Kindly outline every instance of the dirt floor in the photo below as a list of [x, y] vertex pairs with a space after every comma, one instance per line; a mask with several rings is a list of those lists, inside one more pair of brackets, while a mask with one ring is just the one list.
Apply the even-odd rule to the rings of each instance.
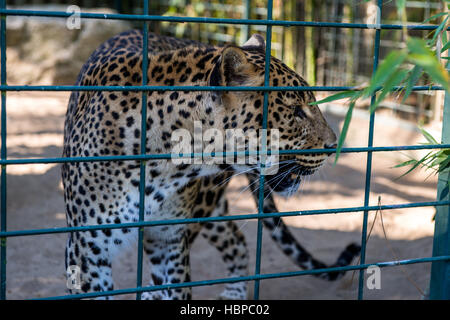
[[[60, 157], [61, 153], [64, 116], [69, 93], [8, 93], [8, 158]], [[9, 299], [38, 298], [65, 294], [64, 249], [67, 235], [58, 234], [11, 238], [7, 241], [7, 293]], [[7, 229], [14, 230], [59, 227], [66, 226], [59, 164], [8, 166]], [[305, 179], [298, 194], [288, 200], [277, 197], [278, 209], [285, 211], [362, 206], [364, 201], [366, 153], [342, 155], [336, 167], [332, 167], [332, 160], [318, 173]], [[379, 214], [367, 246], [367, 263], [425, 257], [431, 256], [434, 225], [433, 221], [434, 207], [383, 211], [383, 220], [388, 240], [383, 235]], [[350, 242], [361, 242], [362, 212], [330, 215], [294, 217], [285, 219], [298, 241], [317, 257], [327, 263], [333, 263], [341, 250]], [[382, 204], [395, 204], [435, 200], [436, 179], [422, 172], [409, 175], [401, 179], [395, 180], [404, 170], [391, 168], [406, 159], [406, 153], [374, 153], [371, 189], [371, 204], [375, 206], [380, 195]], [[357, 297], [358, 273], [348, 273], [343, 279], [332, 283], [306, 276], [261, 281], [261, 299], [353, 299]], [[381, 270], [381, 289], [365, 289], [365, 299], [421, 299], [428, 286], [430, 269], [430, 264], [416, 264], [405, 267], [390, 267]], [[192, 249], [192, 281], [226, 277], [225, 269], [216, 250], [199, 237]], [[408, 124], [390, 121], [389, 113], [378, 115], [375, 131], [375, 146], [416, 144], [424, 140]], [[273, 273], [298, 270], [278, 249], [265, 231], [263, 235], [262, 260], [262, 273]], [[256, 207], [246, 187], [246, 178], [238, 177], [231, 182], [227, 195], [230, 201], [232, 214], [255, 213]], [[116, 289], [134, 287], [136, 279], [136, 252], [132, 248], [119, 259], [114, 268]], [[350, 128], [347, 146], [367, 146], [368, 120], [357, 113]], [[256, 221], [238, 221], [247, 238], [251, 260], [250, 269], [253, 273], [256, 248]], [[193, 288], [194, 299], [213, 299], [221, 293], [222, 285]], [[342, 122], [342, 108], [330, 106], [326, 116], [337, 132]], [[253, 296], [253, 282], [249, 282], [249, 297]], [[369, 213], [369, 223], [371, 227], [375, 213]], [[131, 299], [133, 294], [116, 298]], [[436, 133], [440, 128], [432, 128]]]

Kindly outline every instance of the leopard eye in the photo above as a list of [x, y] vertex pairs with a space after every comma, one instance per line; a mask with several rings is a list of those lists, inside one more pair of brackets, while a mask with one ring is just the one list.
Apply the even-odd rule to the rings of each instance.
[[303, 111], [301, 106], [297, 105], [296, 107], [295, 105], [294, 112], [294, 116], [299, 118], [302, 119], [306, 118], [307, 116], [305, 112]]

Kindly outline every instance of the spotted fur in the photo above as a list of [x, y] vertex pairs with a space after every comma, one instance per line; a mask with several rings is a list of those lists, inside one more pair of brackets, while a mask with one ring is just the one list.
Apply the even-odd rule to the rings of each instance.
[[[263, 92], [203, 92], [199, 91], [179, 92], [174, 91], [148, 92], [147, 111], [147, 132], [141, 132], [142, 93], [133, 91], [107, 92], [82, 91], [72, 93], [67, 110], [64, 133], [64, 157], [131, 155], [140, 154], [142, 133], [147, 137], [146, 153], [171, 153], [171, 133], [178, 128], [193, 132], [193, 121], [200, 121], [204, 129], [217, 128], [223, 132], [227, 129], [240, 128], [245, 131], [262, 127]], [[253, 36], [245, 46], [210, 47], [192, 41], [149, 34], [149, 85], [166, 86], [261, 86], [264, 82], [264, 43], [260, 36]], [[63, 164], [62, 172], [68, 226], [98, 225], [137, 222], [139, 215], [139, 181], [140, 163], [136, 161], [100, 161]], [[146, 163], [145, 202], [145, 221], [181, 218], [217, 216], [227, 215], [228, 206], [224, 193], [233, 171], [249, 170], [245, 165], [218, 165], [178, 164], [165, 160], [151, 160]], [[144, 232], [144, 249], [151, 267], [151, 285], [177, 283], [190, 281], [189, 246], [200, 232], [219, 251], [231, 277], [247, 275], [248, 255], [244, 237], [233, 221], [148, 227]], [[280, 149], [313, 149], [334, 147], [336, 137], [317, 107], [308, 105], [314, 98], [313, 93], [308, 91], [269, 93], [268, 127], [280, 129]], [[101, 292], [113, 289], [112, 264], [114, 256], [130, 242], [136, 242], [137, 228], [123, 228], [69, 233], [66, 249], [66, 266], [80, 266], [82, 283], [80, 292]], [[100, 46], [83, 66], [76, 85], [109, 86], [142, 85], [142, 32], [130, 31], [114, 37]], [[281, 156], [279, 161], [289, 161], [266, 185], [265, 212], [275, 212], [276, 208], [270, 191], [291, 195], [297, 188], [302, 176], [315, 172], [329, 155], [313, 153], [291, 156]], [[297, 243], [280, 219], [263, 219], [279, 246], [300, 268], [309, 269], [326, 267]], [[272, 57], [270, 68], [270, 86], [306, 86], [306, 82], [280, 61]], [[190, 287], [144, 293], [143, 299], [191, 299]], [[247, 298], [245, 282], [226, 285], [222, 298], [241, 299]], [[358, 245], [350, 245], [341, 254], [335, 266], [348, 265], [359, 251]], [[343, 273], [323, 273], [320, 277], [330, 280], [340, 277]], [[256, 196], [255, 172], [248, 172]]]

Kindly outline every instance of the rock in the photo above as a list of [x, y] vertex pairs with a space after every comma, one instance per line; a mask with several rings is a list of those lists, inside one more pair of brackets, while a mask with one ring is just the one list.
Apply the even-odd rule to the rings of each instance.
[[[131, 24], [127, 21], [95, 19], [82, 19], [80, 29], [68, 29], [66, 18], [37, 17], [7, 16], [7, 68], [8, 84], [25, 85], [73, 85], [82, 66], [92, 52], [103, 42], [114, 35], [132, 28]], [[9, 7], [13, 9], [52, 11], [61, 11], [66, 12], [68, 6], [60, 5], [36, 5], [33, 6]], [[117, 13], [111, 9], [100, 8], [96, 9], [82, 9], [81, 12], [102, 13]]]

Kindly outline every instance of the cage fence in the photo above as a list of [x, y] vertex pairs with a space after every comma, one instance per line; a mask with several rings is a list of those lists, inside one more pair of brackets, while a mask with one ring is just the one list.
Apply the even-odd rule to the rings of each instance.
[[[103, 19], [126, 20], [141, 28], [144, 34], [143, 71], [142, 85], [130, 87], [100, 86], [28, 86], [7, 84], [6, 55], [6, 23], [8, 16], [68, 18], [70, 13], [59, 11], [44, 11], [20, 8], [15, 6], [43, 3], [40, 1], [14, 1], [12, 8], [7, 6], [6, 0], [0, 0], [1, 28], [1, 176], [1, 224], [0, 233], [1, 243], [0, 300], [7, 299], [6, 289], [7, 285], [6, 263], [7, 239], [13, 237], [73, 232], [77, 231], [132, 228], [139, 228], [136, 288], [52, 297], [48, 299], [75, 299], [134, 293], [138, 300], [142, 292], [174, 288], [201, 286], [242, 281], [254, 281], [254, 298], [258, 300], [260, 292], [260, 280], [299, 276], [327, 272], [359, 270], [358, 299], [364, 299], [364, 270], [373, 265], [384, 267], [422, 263], [432, 263], [429, 297], [433, 299], [450, 299], [450, 293], [450, 198], [447, 185], [449, 174], [442, 174], [439, 178], [437, 201], [378, 206], [369, 206], [373, 156], [373, 152], [393, 152], [401, 150], [419, 150], [450, 148], [450, 97], [446, 94], [444, 107], [442, 144], [419, 146], [373, 147], [375, 114], [370, 115], [368, 147], [344, 148], [342, 153], [366, 153], [364, 205], [356, 207], [274, 213], [263, 211], [265, 175], [260, 175], [260, 189], [257, 213], [235, 216], [149, 221], [144, 221], [145, 195], [145, 162], [157, 159], [171, 159], [171, 154], [147, 154], [145, 148], [147, 135], [141, 137], [141, 155], [117, 156], [30, 159], [9, 159], [7, 155], [6, 132], [7, 117], [6, 102], [8, 91], [121, 91], [130, 90], [142, 92], [142, 106], [147, 106], [147, 91], [264, 91], [263, 118], [263, 128], [267, 128], [268, 96], [269, 91], [301, 91], [310, 90], [318, 92], [339, 91], [350, 89], [355, 85], [368, 80], [376, 70], [380, 59], [384, 54], [401, 43], [401, 24], [394, 20], [393, 4], [373, 3], [345, 0], [325, 1], [322, 6], [313, 6], [314, 0], [297, 1], [261, 0], [204, 2], [191, 0], [151, 1], [75, 1], [70, 2], [84, 7], [103, 6], [116, 9], [118, 13], [111, 14], [81, 13], [81, 19]], [[134, 223], [7, 231], [7, 209], [6, 202], [8, 166], [25, 164], [106, 161], [125, 161], [140, 160], [140, 206], [139, 222]], [[217, 279], [146, 287], [142, 285], [143, 243], [143, 227], [234, 220], [255, 219], [258, 223], [255, 273], [246, 277]], [[253, 31], [265, 34], [266, 40], [265, 82], [263, 87], [215, 87], [149, 86], [147, 77], [148, 49], [146, 43], [149, 26], [158, 32], [220, 45], [229, 42], [241, 42]], [[266, 274], [261, 273], [262, 230], [262, 219], [269, 217], [282, 217], [341, 213], [362, 211], [361, 254], [359, 265], [322, 269]], [[366, 264], [366, 248], [369, 211], [420, 207], [433, 206], [437, 209], [433, 252], [431, 257]], [[312, 85], [308, 87], [269, 87], [269, 68], [271, 53], [280, 57], [290, 66], [306, 76]], [[412, 14], [408, 28], [411, 32], [424, 37], [437, 26], [419, 24], [442, 7], [440, 1], [407, 1], [407, 6]], [[382, 15], [383, 23], [374, 29], [367, 21], [368, 5], [374, 6]], [[444, 91], [441, 87], [418, 85], [413, 88], [418, 102], [420, 95]], [[324, 150], [281, 150], [279, 154], [320, 153]], [[402, 111], [418, 113], [416, 107], [394, 104], [394, 108]], [[426, 113], [428, 107], [420, 107], [427, 117], [436, 119], [439, 109]], [[146, 118], [146, 108], [142, 107], [142, 120]], [[142, 121], [142, 132], [146, 132], [146, 121]], [[200, 155], [192, 154], [184, 156], [195, 157]]]
[[[370, 79], [372, 71], [373, 36], [375, 30], [368, 28], [308, 28], [302, 27], [290, 28], [274, 25], [272, 29], [272, 53], [283, 60], [286, 64], [305, 76], [311, 85], [332, 86], [341, 86], [358, 84], [366, 82]], [[376, 5], [372, 2], [357, 0], [320, 1], [314, 0], [306, 0], [302, 1], [292, 0], [287, 1], [275, 0], [273, 4], [273, 15], [275, 20], [302, 21], [321, 21], [368, 24], [376, 13]], [[267, 1], [253, 0], [250, 5], [248, 1], [234, 0], [213, 0], [208, 2], [197, 0], [172, 0], [166, 1], [156, 0], [149, 4], [152, 15], [187, 17], [201, 17], [243, 19], [267, 19]], [[251, 31], [259, 32], [265, 34], [265, 25], [195, 24], [185, 24], [167, 21], [149, 21], [150, 30], [162, 34], [187, 38], [210, 44], [243, 43]], [[394, 99], [388, 99], [379, 107], [389, 109], [397, 117], [437, 123], [441, 120], [443, 93], [423, 90], [414, 92], [407, 101], [402, 103]], [[118, 1], [110, 0], [99, 1], [81, 0], [75, 1], [59, 0], [51, 4], [74, 4], [85, 8], [100, 7], [114, 8], [118, 13], [140, 14], [143, 9], [141, 1], [136, 0]], [[431, 1], [406, 1], [409, 22], [420, 24], [442, 8], [442, 2], [438, 0]], [[390, 50], [403, 44], [400, 31], [384, 30], [380, 46], [381, 58]], [[398, 23], [394, 1], [388, 1], [383, 6], [385, 23]], [[46, 2], [35, 0], [21, 0], [12, 2], [13, 6], [38, 5]], [[411, 31], [414, 35], [425, 36], [431, 31]], [[133, 21], [134, 26], [139, 27], [139, 21]], [[358, 106], [368, 108], [368, 102]], [[426, 83], [427, 79], [421, 79], [422, 84]]]

